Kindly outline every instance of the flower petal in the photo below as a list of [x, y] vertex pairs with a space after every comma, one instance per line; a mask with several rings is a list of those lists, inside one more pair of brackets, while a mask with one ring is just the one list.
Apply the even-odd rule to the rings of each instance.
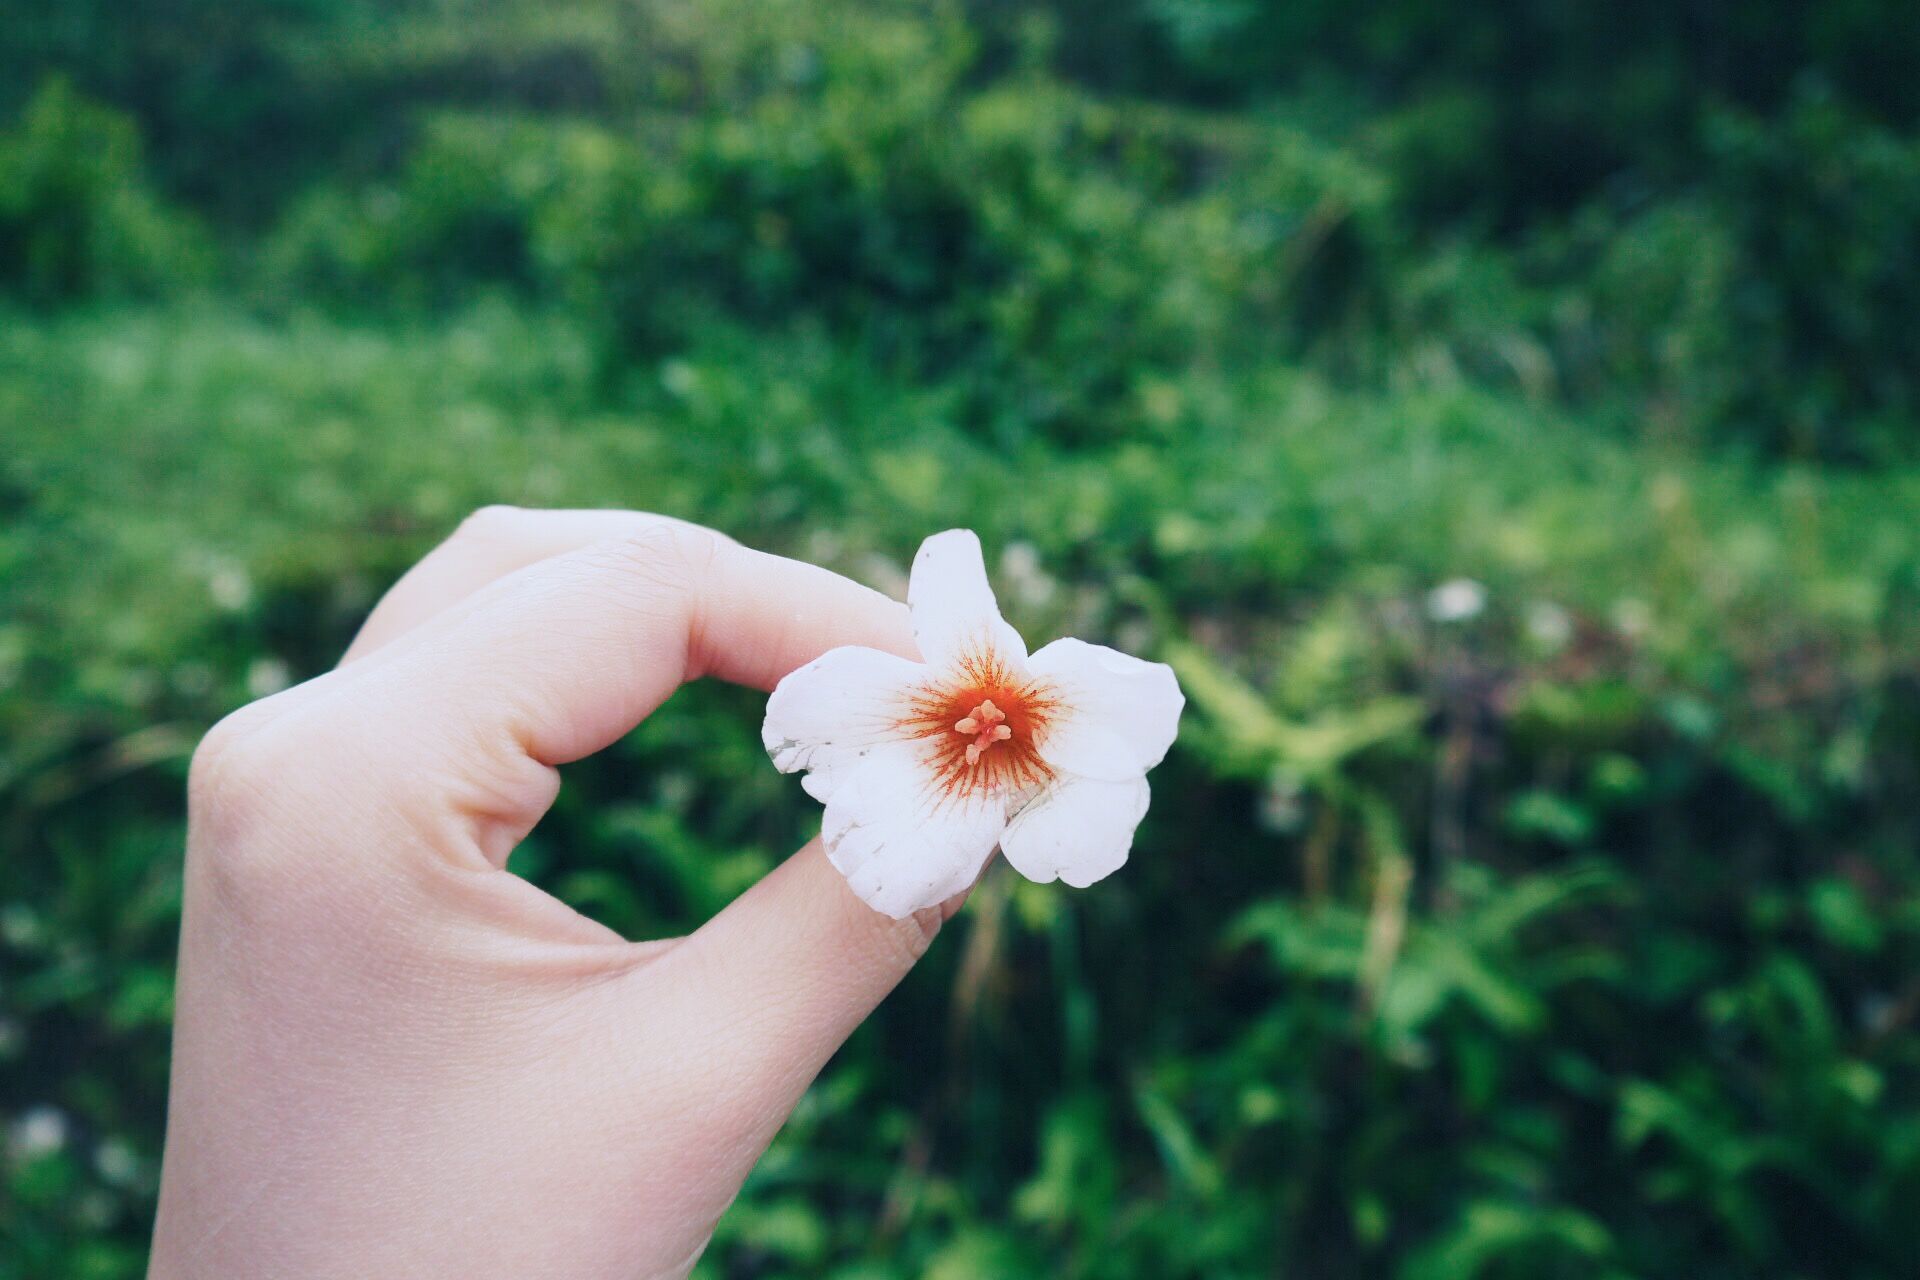
[[925, 666], [879, 650], [847, 645], [830, 651], [782, 679], [768, 700], [761, 740], [781, 772], [812, 771], [802, 784], [816, 799], [826, 801], [849, 770], [878, 746], [902, 738], [900, 727], [911, 695], [930, 674]]
[[1122, 782], [1073, 777], [1065, 778], [1048, 787], [1012, 818], [1000, 840], [1007, 861], [1028, 879], [1043, 883], [1058, 879], [1073, 887], [1085, 887], [1117, 870], [1127, 860], [1134, 831], [1148, 807], [1149, 787], [1143, 776]]
[[979, 538], [970, 530], [954, 529], [927, 538], [917, 553], [910, 577], [909, 600], [915, 636], [924, 661], [937, 668], [948, 668], [970, 660], [980, 662], [996, 655], [1003, 666], [1017, 673], [1025, 670], [1026, 648], [1018, 633], [1002, 618], [987, 578]]
[[1007, 825], [1005, 794], [944, 793], [938, 786], [924, 750], [907, 744], [879, 747], [846, 773], [827, 804], [821, 835], [829, 858], [863, 902], [896, 919], [942, 902], [972, 885]]
[[1067, 773], [1116, 781], [1139, 776], [1160, 762], [1174, 738], [1185, 701], [1172, 670], [1167, 664], [1146, 662], [1106, 647], [1064, 637], [1033, 653], [1028, 666], [1036, 680], [1049, 688], [1059, 704], [1037, 749], [1048, 764]]

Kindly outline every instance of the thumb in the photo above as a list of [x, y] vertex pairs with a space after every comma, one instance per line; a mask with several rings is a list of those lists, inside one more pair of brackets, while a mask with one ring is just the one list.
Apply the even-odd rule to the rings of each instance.
[[748, 1004], [755, 1036], [771, 1052], [792, 1063], [811, 1062], [816, 1071], [924, 954], [941, 927], [963, 904], [966, 893], [899, 920], [872, 909], [855, 895], [815, 838], [681, 944], [693, 954], [717, 1010]]
[[727, 1137], [710, 1148], [729, 1168], [710, 1171], [738, 1185], [828, 1060], [925, 953], [938, 931], [964, 902], [966, 894], [898, 920], [875, 911], [855, 896], [815, 838], [673, 950], [672, 955], [623, 976], [630, 989], [613, 999], [649, 1013], [628, 1023], [641, 1035], [658, 1033], [663, 996], [675, 1013], [666, 1020], [685, 1038], [676, 1056], [704, 1063], [702, 1109]]

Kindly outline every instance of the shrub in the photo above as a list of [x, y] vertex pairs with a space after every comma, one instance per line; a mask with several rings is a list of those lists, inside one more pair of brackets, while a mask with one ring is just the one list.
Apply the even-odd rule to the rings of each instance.
[[963, 86], [964, 51], [911, 40], [860, 63], [863, 73], [755, 87], [706, 109], [627, 129], [576, 121], [435, 116], [398, 175], [383, 187], [321, 190], [297, 208], [267, 254], [285, 292], [442, 305], [484, 287], [567, 304], [599, 323], [621, 362], [678, 348], [709, 324], [820, 325], [901, 370], [963, 382], [975, 424], [1003, 441], [1032, 433], [1085, 441], [1140, 429], [1144, 389], [1180, 369], [1279, 351], [1335, 350], [1350, 333], [1374, 323], [1389, 294], [1393, 240], [1384, 182], [1365, 166], [1283, 126], [1253, 127], [1160, 109], [1114, 107], [1042, 78], [982, 91]]
[[129, 118], [85, 98], [57, 76], [44, 83], [11, 131], [0, 133], [0, 287], [39, 303], [163, 292], [207, 276], [210, 254], [203, 233], [187, 216], [167, 207], [143, 181], [138, 134]]

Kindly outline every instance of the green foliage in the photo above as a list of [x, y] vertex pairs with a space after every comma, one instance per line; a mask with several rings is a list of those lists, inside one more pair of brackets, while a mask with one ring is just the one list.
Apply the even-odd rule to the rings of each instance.
[[137, 132], [128, 118], [79, 96], [64, 79], [48, 79], [10, 131], [0, 132], [0, 287], [35, 302], [56, 302], [88, 297], [156, 294], [204, 276], [209, 258], [202, 232], [185, 216], [164, 206], [143, 183]]
[[[610, 397], [581, 324], [492, 305], [427, 324], [246, 321], [226, 310], [126, 313], [5, 326], [0, 352], [3, 411], [24, 428], [8, 466], [3, 809], [16, 871], [4, 912], [5, 1094], [13, 1121], [45, 1105], [67, 1118], [63, 1148], [9, 1168], [4, 1248], [22, 1275], [134, 1273], [157, 1159], [184, 758], [199, 727], [239, 700], [326, 668], [381, 584], [479, 502], [629, 505], [688, 513], [893, 588], [921, 532], [963, 519], [981, 526], [1011, 613], [1029, 633], [1107, 637], [1177, 662], [1192, 704], [1126, 872], [1080, 895], [992, 878], [940, 948], [826, 1075], [720, 1231], [706, 1274], [1261, 1276], [1275, 1268], [1414, 1276], [1833, 1274], [1902, 1275], [1904, 1204], [1920, 1172], [1910, 975], [1920, 954], [1910, 779], [1920, 706], [1902, 662], [1920, 632], [1909, 525], [1920, 509], [1912, 477], [1778, 476], [1646, 456], [1478, 393], [1357, 397], [1298, 373], [1224, 384], [1189, 376], [1169, 393], [1212, 410], [1195, 430], [1099, 450], [1034, 442], [1010, 456], [976, 443], [959, 402], [816, 337], [714, 330]], [[573, 767], [559, 807], [512, 865], [633, 937], [689, 929], [805, 836], [812, 806], [763, 764], [754, 695], [695, 689], [606, 756]], [[1439, 622], [1427, 589], [1457, 573], [1488, 584], [1480, 613]]]
[[1914, 395], [1912, 349], [1895, 319], [1920, 304], [1914, 230], [1920, 226], [1920, 143], [1849, 108], [1830, 94], [1809, 89], [1789, 102], [1777, 122], [1725, 108], [1705, 120], [1701, 177], [1687, 193], [1656, 202], [1598, 199], [1530, 240], [1517, 272], [1484, 255], [1467, 259], [1485, 283], [1484, 295], [1462, 310], [1462, 291], [1474, 277], [1462, 270], [1437, 277], [1421, 325], [1462, 335], [1451, 346], [1495, 376], [1502, 354], [1513, 361], [1512, 380], [1584, 402], [1619, 401], [1623, 389], [1659, 438], [1704, 435], [1704, 443], [1743, 444], [1752, 452], [1856, 462], [1911, 453]]
[[1062, 439], [1101, 439], [1140, 423], [1161, 372], [1256, 352], [1302, 358], [1351, 380], [1498, 385], [1661, 440], [1683, 436], [1763, 455], [1862, 463], [1913, 456], [1912, 261], [1920, 177], [1912, 27], [1873, 3], [1827, 6], [1815, 21], [1781, 0], [1702, 20], [1645, 0], [1603, 10], [1506, 2], [1463, 15], [1421, 0], [1369, 7], [1195, 0], [1025, 6], [872, 0], [675, 5], [576, 0], [557, 8], [509, 0], [257, 0], [237, 7], [187, 0], [152, 11], [86, 2], [33, 22], [0, 58], [0, 83], [31, 87], [49, 67], [130, 110], [158, 136], [156, 171], [232, 233], [230, 260], [261, 292], [307, 302], [455, 305], [476, 287], [508, 287], [594, 315], [614, 361], [671, 348], [716, 315], [751, 324], [819, 321], [884, 361], [971, 389], [975, 423], [1004, 441], [1038, 427]]
[[[1780, 438], [1764, 443], [1806, 456], [1846, 454], [1849, 448], [1885, 454], [1909, 433], [1916, 406], [1912, 343], [1898, 336], [1901, 322], [1920, 302], [1920, 142], [1856, 112], [1827, 92], [1809, 91], [1793, 101], [1778, 125], [1735, 114], [1711, 121], [1717, 209], [1740, 252], [1739, 276], [1724, 291], [1721, 310], [1737, 327], [1741, 360], [1729, 359], [1734, 343], [1722, 340], [1718, 382], [1736, 388], [1734, 412], [1753, 420], [1779, 422]], [[1757, 376], [1738, 378], [1747, 367]]]
[[[1128, 868], [1079, 894], [993, 873], [932, 955], [823, 1076], [723, 1223], [702, 1276], [1398, 1277], [1907, 1277], [1916, 1267], [1903, 1210], [1920, 1194], [1920, 814], [1920, 547], [1913, 346], [1919, 177], [1909, 23], [1886, 5], [1742, 5], [1740, 21], [1659, 6], [1162, 3], [1000, 5], [767, 0], [107, 5], [85, 2], [31, 20], [1, 52], [0, 254], [0, 1148], [0, 1275], [137, 1276], [158, 1172], [186, 754], [224, 710], [330, 665], [381, 588], [474, 507], [492, 501], [668, 510], [899, 592], [917, 540], [951, 524], [980, 530], [1009, 614], [1030, 637], [1077, 633], [1173, 662], [1191, 701]], [[753, 694], [696, 687], [602, 757], [572, 765], [558, 806], [510, 866], [631, 937], [692, 929], [806, 836], [818, 810], [764, 762]]]
[[[847, 337], [879, 361], [972, 388], [969, 414], [1002, 440], [1037, 431], [1081, 441], [1141, 428], [1155, 381], [1199, 359], [1331, 341], [1348, 294], [1381, 286], [1362, 227], [1378, 220], [1383, 187], [1365, 168], [1284, 127], [1224, 129], [1162, 112], [1118, 109], [1061, 85], [1033, 78], [984, 94], [962, 84], [966, 45], [907, 27], [920, 38], [878, 43], [853, 68], [807, 64], [772, 85], [633, 133], [586, 122], [436, 116], [392, 186], [356, 193], [323, 188], [297, 209], [268, 251], [283, 293], [444, 304], [491, 286], [599, 318], [619, 359], [671, 350], [714, 322], [783, 326], [810, 321]], [[1193, 164], [1215, 165], [1258, 204], [1258, 217], [1221, 183], [1198, 188], [1178, 175]]]

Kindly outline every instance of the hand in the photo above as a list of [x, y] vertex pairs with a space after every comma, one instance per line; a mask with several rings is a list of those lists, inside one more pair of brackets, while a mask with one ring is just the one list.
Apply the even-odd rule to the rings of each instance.
[[502, 868], [556, 796], [559, 766], [614, 743], [682, 683], [708, 674], [763, 689], [831, 647], [859, 643], [915, 656], [905, 607], [822, 569], [756, 552], [699, 527], [633, 513], [482, 510], [392, 588], [335, 671], [234, 713], [211, 733], [194, 758], [169, 1124], [152, 1268], [153, 1277], [653, 1277], [686, 1273], [756, 1160], [826, 1060], [913, 964], [960, 900], [897, 923], [859, 903], [813, 841], [690, 937], [629, 943]]

